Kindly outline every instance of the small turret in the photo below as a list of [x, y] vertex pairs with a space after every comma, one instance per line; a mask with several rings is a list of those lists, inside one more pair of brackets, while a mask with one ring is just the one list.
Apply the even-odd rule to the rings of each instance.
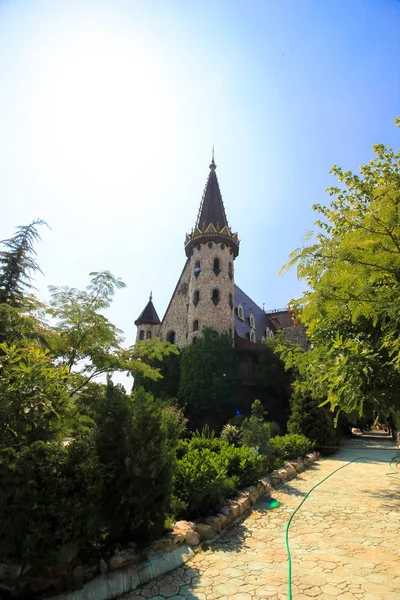
[[147, 339], [151, 339], [157, 336], [159, 332], [160, 326], [160, 320], [153, 304], [152, 299], [152, 294], [150, 292], [149, 301], [144, 309], [138, 318], [134, 323], [137, 327], [137, 332], [136, 341], [141, 340]]

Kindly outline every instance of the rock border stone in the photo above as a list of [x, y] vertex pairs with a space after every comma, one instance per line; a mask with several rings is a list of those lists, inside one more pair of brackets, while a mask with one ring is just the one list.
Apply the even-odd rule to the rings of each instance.
[[[210, 543], [225, 529], [239, 519], [264, 496], [271, 494], [272, 489], [294, 478], [321, 457], [318, 452], [312, 452], [305, 457], [289, 461], [283, 466], [260, 480], [258, 484], [241, 490], [237, 496], [227, 501], [218, 514], [191, 522], [182, 520], [174, 523], [169, 533], [154, 542], [139, 556], [133, 543], [126, 550], [118, 546], [108, 562], [101, 557], [98, 566], [76, 565], [72, 572], [72, 583], [80, 589], [69, 590], [52, 597], [52, 600], [111, 600], [123, 594], [131, 591], [183, 565], [200, 549], [203, 542]], [[9, 586], [10, 592], [13, 587], [9, 576], [15, 572], [19, 577], [20, 571], [17, 565], [6, 565], [0, 562], [0, 587]], [[46, 578], [42, 582], [37, 582], [37, 592], [51, 589], [45, 586]], [[52, 593], [57, 592], [56, 580], [49, 577], [47, 581], [51, 582]]]

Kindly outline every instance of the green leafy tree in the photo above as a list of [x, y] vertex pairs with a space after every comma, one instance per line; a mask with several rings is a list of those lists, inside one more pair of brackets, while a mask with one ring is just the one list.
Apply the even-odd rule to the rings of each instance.
[[34, 247], [35, 242], [41, 239], [37, 229], [39, 225], [47, 224], [41, 220], [36, 220], [28, 225], [17, 227], [17, 232], [13, 237], [2, 241], [4, 249], [0, 251], [0, 304], [8, 304], [14, 307], [20, 307], [26, 305], [27, 295], [32, 288], [31, 282], [32, 274], [38, 271], [41, 272], [35, 258], [36, 254]]
[[301, 358], [313, 388], [312, 397], [330, 405], [332, 410], [363, 414], [376, 414], [399, 407], [398, 389], [400, 382], [400, 160], [400, 152], [377, 143], [374, 147], [375, 158], [360, 168], [360, 175], [334, 166], [332, 172], [340, 183], [327, 189], [332, 199], [327, 206], [317, 205], [313, 207], [322, 217], [316, 222], [317, 232], [309, 234], [307, 239], [313, 238], [310, 244], [293, 252], [285, 269], [296, 264], [299, 278], [307, 283], [308, 289], [300, 300], [293, 304], [306, 327], [312, 344], [308, 359]]
[[232, 340], [227, 334], [223, 334], [216, 338], [211, 330], [204, 329], [196, 344], [187, 346], [182, 353], [181, 364], [181, 374], [179, 392], [179, 398], [190, 421], [191, 427], [201, 427], [207, 423], [214, 427], [221, 427], [233, 412], [232, 392], [235, 380], [234, 376], [236, 355], [232, 344]]
[[165, 341], [160, 338], [154, 338], [137, 342], [134, 348], [136, 358], [140, 358], [143, 364], [150, 366], [159, 376], [157, 379], [149, 378], [145, 372], [135, 372], [134, 388], [143, 387], [154, 396], [163, 400], [167, 400], [178, 397], [180, 374], [180, 354], [178, 349], [175, 345]]
[[73, 416], [73, 407], [69, 396], [66, 382], [68, 377], [67, 369], [63, 367], [55, 367], [48, 352], [33, 345], [26, 347], [9, 346], [4, 343], [0, 345], [0, 418], [1, 444], [22, 446], [27, 445], [39, 440], [51, 440], [62, 434], [70, 423]]

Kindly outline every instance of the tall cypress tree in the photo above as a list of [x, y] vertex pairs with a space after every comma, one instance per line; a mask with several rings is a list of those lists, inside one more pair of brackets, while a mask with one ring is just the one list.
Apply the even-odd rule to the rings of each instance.
[[32, 287], [31, 282], [32, 276], [31, 274], [37, 271], [41, 271], [35, 259], [36, 253], [34, 247], [34, 243], [41, 239], [36, 228], [40, 225], [47, 224], [42, 220], [36, 220], [27, 225], [17, 227], [17, 232], [13, 237], [2, 241], [4, 249], [0, 251], [0, 304], [8, 304], [17, 308], [21, 307], [24, 303], [24, 299], [27, 293]]

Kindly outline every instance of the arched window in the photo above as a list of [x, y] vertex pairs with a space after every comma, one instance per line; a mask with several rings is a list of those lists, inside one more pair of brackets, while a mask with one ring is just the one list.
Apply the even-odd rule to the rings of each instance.
[[244, 320], [244, 313], [242, 305], [239, 304], [237, 308], [238, 312], [238, 316], [243, 322]]
[[232, 311], [233, 307], [233, 296], [231, 292], [229, 295], [229, 305]]
[[253, 329], [250, 333], [250, 341], [254, 343], [256, 342], [256, 335], [254, 330]]
[[212, 333], [212, 337], [215, 339], [218, 339], [219, 335], [217, 331], [213, 331]]
[[174, 331], [169, 331], [167, 335], [167, 341], [173, 344], [175, 344], [176, 335]]
[[194, 345], [196, 344], [198, 339], [197, 336], [194, 336], [192, 339], [192, 344]]
[[152, 335], [151, 331], [149, 331], [151, 330], [147, 331], [146, 337], [147, 339], [151, 339]]
[[200, 298], [200, 294], [199, 290], [196, 290], [193, 295], [193, 302], [196, 307], [199, 302]]
[[228, 271], [228, 273], [231, 280], [233, 277], [233, 267], [232, 262], [229, 262]]
[[255, 319], [253, 314], [250, 314], [249, 321], [251, 328], [255, 329]]
[[140, 333], [139, 338], [140, 340], [144, 340], [145, 338], [145, 334], [144, 330], [141, 330]]
[[219, 275], [220, 271], [220, 262], [219, 258], [214, 258], [213, 265], [213, 270], [216, 275]]
[[199, 328], [199, 324], [198, 320], [195, 320], [193, 324], [193, 329], [194, 333], [196, 330], [197, 332]]
[[229, 329], [229, 336], [232, 337], [232, 329]]
[[215, 288], [212, 292], [212, 300], [215, 305], [219, 304], [220, 298], [219, 290]]
[[197, 260], [195, 263], [195, 268], [200, 268], [200, 260]]
[[195, 263], [195, 265], [194, 274], [196, 278], [198, 277], [201, 271], [200, 262], [198, 259]]

